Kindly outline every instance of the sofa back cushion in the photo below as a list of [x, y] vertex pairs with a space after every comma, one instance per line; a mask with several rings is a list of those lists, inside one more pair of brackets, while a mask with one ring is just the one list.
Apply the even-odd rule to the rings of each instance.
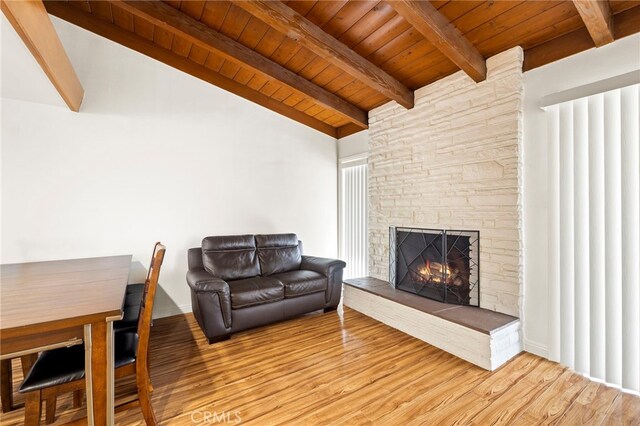
[[204, 238], [202, 242], [202, 257], [205, 270], [214, 276], [222, 279], [226, 281], [248, 278], [256, 276], [260, 274], [260, 268], [257, 257], [255, 239], [253, 235], [240, 235], [236, 236], [214, 236]]
[[255, 235], [257, 249], [261, 272], [261, 276], [267, 276], [275, 274], [299, 269], [300, 267], [302, 258], [296, 234], [272, 234], [268, 235]]

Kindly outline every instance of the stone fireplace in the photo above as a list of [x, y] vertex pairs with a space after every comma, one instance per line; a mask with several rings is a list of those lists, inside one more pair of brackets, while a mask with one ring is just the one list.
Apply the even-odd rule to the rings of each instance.
[[415, 91], [415, 107], [408, 110], [392, 101], [370, 112], [368, 175], [369, 183], [369, 272], [374, 278], [390, 281], [389, 261], [390, 257], [389, 228], [462, 229], [478, 230], [482, 236], [479, 243], [480, 282], [479, 301], [480, 307], [514, 316], [520, 316], [522, 278], [521, 191], [522, 102], [523, 98], [522, 49], [514, 48], [487, 59], [488, 79], [477, 84], [461, 71]]
[[[461, 71], [415, 91], [415, 106], [411, 110], [390, 102], [369, 112], [368, 209], [369, 277], [358, 280], [346, 280], [344, 288], [344, 305], [349, 307], [488, 370], [496, 369], [521, 351], [520, 322], [522, 299], [522, 245], [521, 222], [522, 201], [521, 186], [523, 117], [523, 50], [517, 47], [487, 59], [487, 79], [477, 84]], [[448, 237], [462, 236], [453, 245], [456, 257], [448, 258], [447, 251], [452, 247]], [[479, 232], [455, 232], [451, 229], [475, 230]], [[398, 243], [403, 240], [411, 242], [406, 246]], [[391, 268], [389, 260], [396, 257]]]

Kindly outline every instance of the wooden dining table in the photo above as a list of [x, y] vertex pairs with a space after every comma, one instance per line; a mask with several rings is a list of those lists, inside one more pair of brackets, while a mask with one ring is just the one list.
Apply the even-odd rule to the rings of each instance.
[[0, 359], [11, 359], [50, 349], [85, 343], [85, 370], [88, 424], [93, 425], [114, 425], [114, 367], [113, 322], [122, 318], [124, 300], [131, 262], [132, 255], [9, 264], [0, 265]]

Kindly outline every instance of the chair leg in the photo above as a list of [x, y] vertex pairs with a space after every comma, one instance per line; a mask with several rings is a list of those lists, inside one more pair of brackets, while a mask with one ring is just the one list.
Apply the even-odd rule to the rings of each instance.
[[73, 392], [73, 408], [79, 408], [82, 406], [83, 402], [83, 397], [84, 395], [83, 390], [77, 390]]
[[41, 410], [41, 391], [34, 391], [26, 394], [25, 397], [25, 426], [37, 426], [40, 424]]
[[57, 396], [55, 395], [51, 395], [46, 398], [45, 419], [47, 425], [53, 423], [55, 420], [55, 416], [57, 401]]
[[157, 422], [150, 400], [150, 395], [149, 391], [150, 383], [147, 372], [147, 376], [145, 379], [137, 378], [137, 387], [138, 391], [139, 405], [147, 426], [156, 426]]
[[12, 365], [10, 359], [0, 361], [0, 393], [2, 408], [2, 413], [7, 413], [13, 409], [13, 390]]

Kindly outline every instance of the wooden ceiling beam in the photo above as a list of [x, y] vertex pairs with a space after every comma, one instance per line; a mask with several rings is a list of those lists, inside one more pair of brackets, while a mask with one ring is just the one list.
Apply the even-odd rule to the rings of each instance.
[[335, 128], [317, 119], [252, 89], [179, 55], [161, 47], [146, 39], [131, 32], [109, 23], [68, 4], [67, 2], [45, 1], [47, 11], [51, 14], [80, 27], [175, 68], [193, 76], [260, 105], [275, 112], [335, 138], [338, 134]]
[[73, 111], [79, 111], [84, 95], [84, 90], [66, 53], [53, 25], [41, 0], [31, 0], [11, 1], [1, 0], [0, 5], [1, 9], [15, 30], [23, 41], [69, 108]]
[[412, 108], [414, 104], [414, 95], [412, 91], [393, 77], [356, 53], [344, 44], [328, 34], [303, 16], [280, 1], [262, 0], [240, 0], [233, 3], [278, 31], [286, 35], [308, 49], [362, 82], [374, 90], [395, 101], [407, 108]]
[[597, 48], [614, 41], [613, 26], [613, 18], [610, 6], [608, 0], [572, 0]]
[[[569, 33], [546, 42], [524, 51], [524, 59], [523, 70], [527, 71], [570, 56], [583, 51], [593, 48], [593, 41], [589, 33], [586, 28], [582, 27]], [[638, 33], [640, 30], [640, 6], [636, 6], [615, 15], [613, 19], [613, 27], [616, 40]]]
[[351, 123], [349, 123], [337, 128], [337, 132], [336, 137], [338, 139], [343, 138], [356, 133], [360, 132], [364, 130], [357, 127]]
[[113, 5], [121, 8], [136, 16], [152, 23], [158, 27], [182, 37], [200, 47], [215, 53], [241, 66], [249, 68], [264, 77], [278, 81], [287, 87], [304, 96], [312, 98], [319, 104], [336, 112], [341, 116], [363, 129], [368, 128], [368, 117], [366, 112], [336, 95], [309, 81], [236, 41], [166, 4], [158, 1], [119, 1], [112, 1]]
[[455, 26], [428, 1], [402, 0], [392, 0], [388, 2], [395, 10], [401, 16], [449, 59], [467, 74], [476, 82], [483, 81], [486, 77], [486, 61], [480, 53], [460, 32]]

